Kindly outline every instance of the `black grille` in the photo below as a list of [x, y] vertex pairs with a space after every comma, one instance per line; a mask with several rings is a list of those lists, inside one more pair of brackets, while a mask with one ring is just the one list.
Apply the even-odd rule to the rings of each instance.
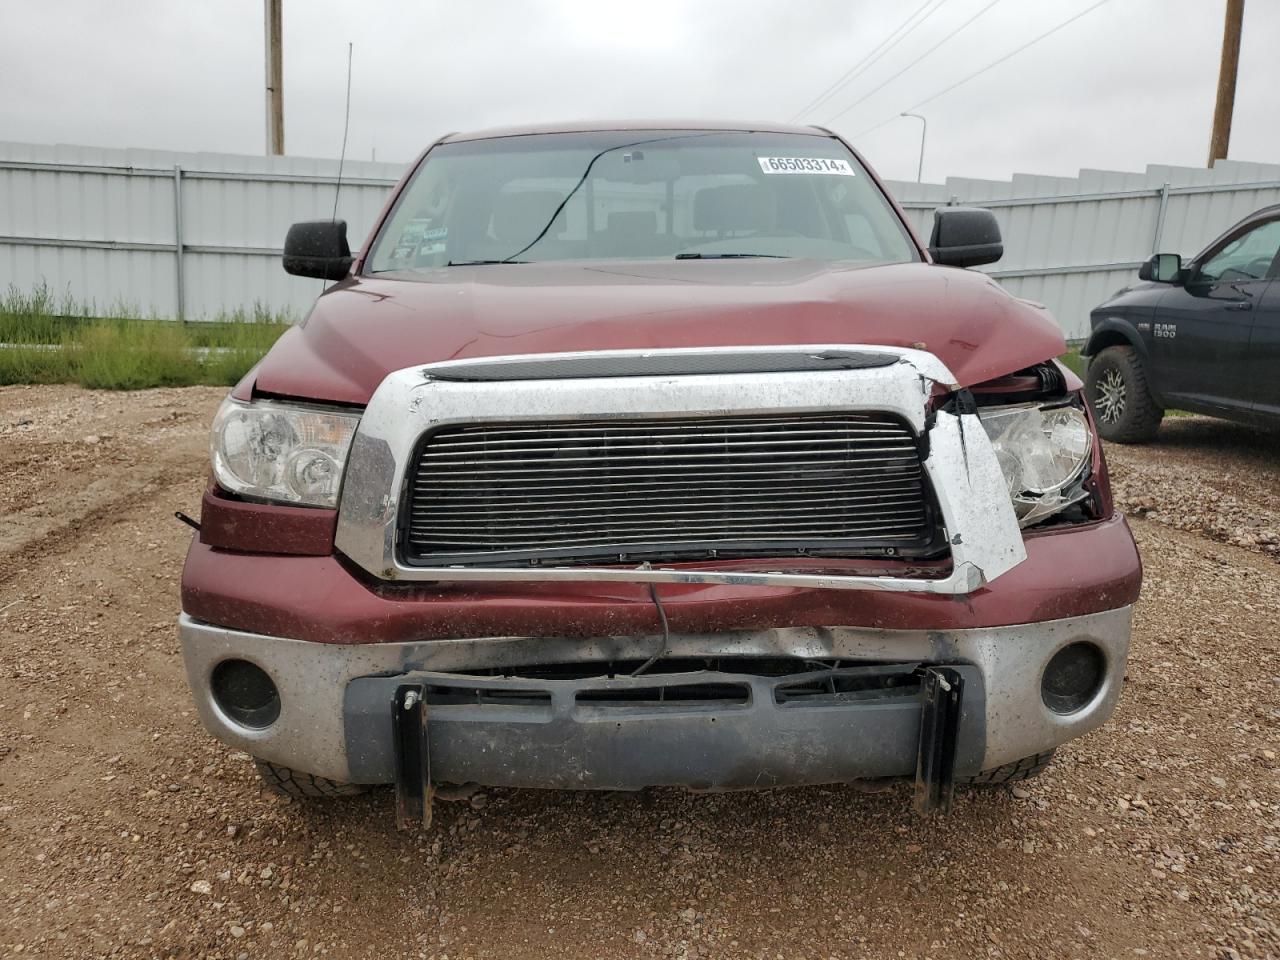
[[884, 414], [811, 415], [588, 421], [449, 427], [426, 436], [418, 455], [402, 525], [404, 560], [419, 564], [610, 562], [711, 557], [919, 555], [936, 549], [937, 529], [915, 438], [905, 423]]

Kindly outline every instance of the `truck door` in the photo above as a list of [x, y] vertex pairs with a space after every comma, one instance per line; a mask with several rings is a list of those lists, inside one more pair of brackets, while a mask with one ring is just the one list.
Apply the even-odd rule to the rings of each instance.
[[1245, 371], [1255, 313], [1270, 282], [1268, 274], [1280, 248], [1280, 214], [1274, 219], [1249, 223], [1198, 258], [1188, 269], [1188, 279], [1160, 300], [1152, 320], [1152, 351], [1154, 363], [1161, 369], [1161, 392], [1169, 403], [1185, 402], [1190, 406], [1238, 412], [1249, 409], [1254, 401]]
[[1253, 397], [1255, 411], [1271, 420], [1280, 420], [1280, 254], [1278, 254], [1271, 271], [1273, 279], [1261, 296], [1255, 308], [1250, 344], [1247, 374], [1248, 385]]

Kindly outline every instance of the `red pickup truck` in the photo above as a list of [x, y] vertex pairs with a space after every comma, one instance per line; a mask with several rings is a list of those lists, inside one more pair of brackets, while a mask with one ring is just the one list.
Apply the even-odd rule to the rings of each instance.
[[1101, 446], [1077, 378], [1056, 360], [1065, 343], [1050, 315], [967, 267], [1000, 258], [1000, 232], [988, 210], [941, 207], [926, 247], [873, 172], [840, 137], [815, 127], [667, 122], [522, 128], [445, 136], [425, 151], [393, 192], [362, 251], [352, 257], [342, 221], [295, 224], [284, 246], [286, 271], [337, 281], [228, 396], [212, 425], [212, 476], [183, 574], [180, 637], [199, 716], [216, 737], [254, 756], [266, 781], [292, 795], [325, 796], [394, 783], [401, 824], [429, 819], [432, 794], [444, 784], [624, 790], [667, 784], [702, 790], [912, 778], [921, 809], [948, 805], [955, 783], [994, 784], [1038, 774], [1058, 745], [1102, 724], [1119, 696], [1142, 569], [1129, 529], [1112, 504]]

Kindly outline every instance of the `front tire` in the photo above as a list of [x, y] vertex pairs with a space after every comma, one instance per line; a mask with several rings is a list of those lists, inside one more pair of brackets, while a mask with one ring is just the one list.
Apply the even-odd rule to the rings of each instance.
[[1151, 440], [1156, 434], [1165, 412], [1156, 402], [1149, 389], [1145, 368], [1135, 349], [1130, 346], [1112, 346], [1103, 350], [1094, 357], [1086, 373], [1085, 395], [1092, 410], [1101, 436], [1107, 440], [1122, 443], [1141, 443]]
[[258, 773], [266, 786], [274, 792], [293, 799], [308, 800], [327, 799], [356, 796], [366, 792], [367, 786], [340, 782], [294, 770], [285, 766], [255, 758], [254, 763]]
[[956, 782], [984, 788], [995, 788], [1011, 783], [1031, 779], [1041, 774], [1051, 763], [1055, 751], [1051, 749], [1043, 753], [1038, 754], [965, 778], [956, 778]]

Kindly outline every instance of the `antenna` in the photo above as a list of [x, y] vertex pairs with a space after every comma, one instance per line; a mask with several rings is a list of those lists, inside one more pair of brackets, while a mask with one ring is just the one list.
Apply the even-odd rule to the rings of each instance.
[[345, 111], [344, 118], [344, 128], [335, 195], [332, 220], [336, 221], [337, 210], [348, 138], [350, 106], [353, 44], [348, 42], [348, 62]]
[[[349, 123], [353, 44], [348, 42], [348, 63], [346, 93], [346, 101], [344, 119], [344, 129], [337, 176], [333, 209], [331, 222], [336, 222], [348, 137]], [[328, 280], [322, 280], [322, 293], [328, 289]]]

